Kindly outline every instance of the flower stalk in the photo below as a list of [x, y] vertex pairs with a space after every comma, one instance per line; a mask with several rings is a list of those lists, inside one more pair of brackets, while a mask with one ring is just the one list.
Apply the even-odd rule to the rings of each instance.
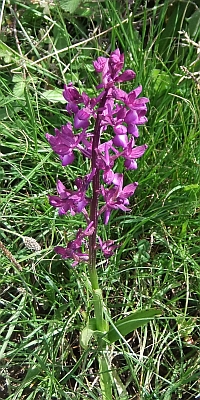
[[92, 184], [92, 192], [93, 190], [92, 197], [90, 207], [90, 221], [92, 221], [94, 230], [93, 231], [89, 238], [89, 270], [92, 287], [93, 290], [99, 289], [97, 273], [96, 268], [96, 263], [97, 241], [98, 213], [98, 202], [100, 186], [100, 172], [99, 168], [97, 164], [97, 153], [96, 149], [98, 149], [100, 140], [101, 118], [101, 111], [105, 105], [106, 99], [106, 93], [105, 93], [100, 103], [95, 125], [94, 129], [94, 133], [92, 145], [91, 166], [92, 170], [95, 170], [95, 173], [93, 177]]

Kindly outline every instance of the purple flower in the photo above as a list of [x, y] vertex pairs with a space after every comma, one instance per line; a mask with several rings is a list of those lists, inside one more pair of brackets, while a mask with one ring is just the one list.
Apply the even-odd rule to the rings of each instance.
[[120, 76], [119, 73], [122, 69], [124, 64], [124, 55], [120, 53], [120, 49], [116, 49], [116, 50], [112, 52], [109, 58], [101, 57], [97, 57], [99, 58], [95, 61], [93, 63], [95, 69], [97, 73], [102, 73], [102, 83], [96, 87], [99, 89], [102, 88], [108, 89], [113, 87], [115, 82], [123, 82], [134, 79], [136, 75], [134, 71], [130, 70], [128, 70], [124, 71]]
[[85, 191], [81, 185], [81, 183], [79, 183], [81, 189], [77, 191], [67, 190], [60, 180], [58, 180], [57, 185], [57, 191], [59, 195], [60, 196], [49, 196], [49, 201], [52, 206], [59, 208], [59, 215], [63, 215], [70, 211], [71, 215], [82, 212], [89, 203], [90, 199], [86, 197], [85, 192]]
[[130, 211], [130, 209], [126, 206], [130, 204], [129, 203], [128, 197], [132, 196], [137, 188], [138, 184], [137, 182], [128, 185], [123, 188], [123, 174], [116, 173], [113, 182], [114, 186], [113, 187], [109, 189], [105, 189], [102, 184], [101, 188], [101, 192], [104, 198], [106, 204], [99, 210], [99, 214], [100, 216], [103, 212], [104, 214], [104, 223], [107, 224], [109, 220], [110, 216], [112, 210], [120, 209], [123, 211]]
[[114, 106], [114, 100], [110, 100], [106, 102], [102, 115], [101, 120], [101, 125], [106, 127], [109, 125], [111, 125], [116, 136], [114, 137], [113, 141], [113, 145], [125, 148], [128, 142], [127, 132], [127, 128], [124, 123], [125, 121], [124, 119], [126, 115], [126, 111], [125, 107], [121, 106], [118, 105]]
[[117, 134], [113, 139], [113, 144], [118, 147], [121, 147], [126, 148], [126, 147], [128, 143], [128, 138], [127, 134]]
[[72, 266], [73, 267], [82, 261], [87, 261], [89, 260], [89, 256], [87, 253], [83, 253], [79, 247], [77, 249], [76, 240], [69, 242], [66, 248], [64, 248], [61, 246], [56, 246], [54, 249], [54, 250], [57, 254], [61, 255], [62, 258], [65, 259], [69, 258], [74, 259]]
[[128, 134], [132, 134], [135, 138], [139, 136], [137, 125], [143, 124], [148, 120], [145, 116], [147, 110], [146, 106], [147, 98], [141, 98], [137, 99], [137, 97], [141, 92], [142, 87], [140, 85], [138, 88], [128, 94], [122, 90], [114, 87], [113, 92], [114, 96], [117, 100], [121, 100], [124, 104], [115, 103], [113, 98], [109, 98], [106, 102], [102, 114], [101, 121], [101, 125], [106, 129], [108, 125], [112, 125], [115, 136], [113, 139], [113, 144], [118, 147], [126, 148], [128, 143]]
[[97, 160], [97, 164], [99, 169], [103, 170], [103, 179], [106, 184], [111, 184], [113, 180], [114, 176], [114, 171], [113, 173], [112, 169], [114, 165], [114, 160], [115, 160], [117, 156], [112, 156], [109, 151], [112, 147], [114, 151], [114, 149], [112, 145], [112, 140], [100, 145], [99, 146], [97, 152], [98, 156]]
[[123, 101], [126, 107], [127, 111], [126, 115], [124, 117], [124, 121], [127, 125], [127, 132], [134, 135], [136, 137], [138, 137], [138, 130], [136, 126], [136, 125], [140, 125], [146, 123], [147, 119], [145, 115], [147, 111], [146, 103], [149, 102], [149, 99], [145, 97], [137, 98], [141, 92], [142, 90], [142, 86], [139, 86], [139, 87], [135, 89], [131, 92], [128, 94], [122, 90], [117, 88], [114, 88], [113, 93], [114, 98], [117, 100]]
[[55, 129], [55, 131], [56, 135], [54, 136], [47, 133], [46, 137], [50, 144], [54, 152], [57, 153], [62, 161], [62, 165], [65, 166], [70, 164], [74, 161], [74, 157], [73, 150], [76, 149], [83, 138], [85, 134], [85, 133], [84, 129], [79, 135], [74, 135], [72, 131], [72, 127], [70, 123], [65, 124], [67, 125], [61, 127], [61, 130]]
[[76, 237], [76, 239], [72, 241], [69, 241], [66, 248], [64, 248], [61, 246], [55, 246], [54, 251], [58, 254], [59, 254], [65, 259], [69, 258], [74, 259], [74, 263], [71, 265], [74, 266], [77, 264], [82, 261], [88, 261], [89, 257], [88, 253], [83, 253], [81, 249], [81, 247], [83, 243], [86, 236], [91, 236], [94, 230], [93, 223], [92, 221], [86, 228], [85, 230], [81, 229], [78, 230]]
[[82, 178], [78, 177], [77, 179], [76, 177], [75, 184], [79, 190], [80, 191], [84, 192], [83, 193], [88, 189], [89, 185], [93, 178], [95, 174], [96, 170], [97, 169], [93, 169], [91, 173], [86, 175]]
[[124, 166], [129, 170], [133, 169], [137, 169], [137, 164], [135, 160], [141, 157], [144, 153], [148, 147], [146, 144], [139, 146], [133, 148], [134, 142], [134, 140], [130, 140], [130, 141], [126, 148], [121, 154], [125, 159]]
[[79, 104], [83, 103], [83, 96], [80, 95], [78, 91], [74, 86], [73, 83], [69, 83], [68, 85], [64, 85], [64, 89], [63, 94], [64, 97], [67, 101], [68, 102], [66, 108], [69, 113], [74, 113], [78, 112], [79, 108], [78, 107]]
[[[130, 108], [129, 115], [125, 117], [129, 117], [127, 123], [133, 125], [141, 125], [146, 123], [147, 122], [147, 118], [145, 116], [147, 109], [146, 103], [149, 102], [149, 99], [145, 97], [137, 98], [139, 94], [140, 94], [142, 90], [142, 86], [139, 86], [139, 87], [135, 89], [131, 92], [128, 95], [125, 101], [126, 106]], [[128, 127], [129, 133], [131, 133], [131, 131]], [[131, 119], [131, 115], [132, 117], [132, 122]]]
[[104, 242], [102, 241], [100, 237], [98, 237], [99, 243], [99, 245], [105, 257], [108, 258], [110, 257], [114, 254], [114, 250], [118, 247], [119, 247], [118, 245], [114, 245], [114, 241], [112, 240], [108, 240]]
[[107, 61], [107, 58], [103, 57], [99, 56], [101, 57], [97, 57], [99, 58], [93, 62], [93, 65], [97, 73], [99, 73], [103, 72], [104, 67]]

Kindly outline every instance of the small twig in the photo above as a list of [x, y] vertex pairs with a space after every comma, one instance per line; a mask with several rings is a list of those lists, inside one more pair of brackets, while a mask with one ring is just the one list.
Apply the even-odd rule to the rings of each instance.
[[192, 73], [184, 66], [179, 67], [181, 68], [181, 70], [187, 75], [183, 78], [189, 79], [192, 79], [196, 84], [198, 89], [200, 90], [200, 72], [194, 73]]
[[196, 46], [198, 50], [196, 51], [200, 50], [200, 43], [197, 43], [191, 39], [190, 38], [188, 34], [186, 33], [188, 32], [183, 31], [179, 31], [179, 33], [184, 35], [185, 36], [182, 40], [189, 44], [192, 44], [195, 48]]
[[[42, 38], [35, 44], [35, 48], [37, 48], [42, 41], [47, 37], [52, 29], [56, 23], [57, 22], [53, 21], [52, 25], [51, 25]], [[31, 53], [32, 49], [28, 51], [25, 55], [27, 58], [30, 52]]]
[[[200, 91], [200, 71], [194, 72], [189, 71], [185, 66], [180, 66], [181, 70], [185, 73], [184, 74], [180, 79], [178, 83], [178, 84], [182, 82], [185, 79], [191, 79], [196, 83], [198, 91], [199, 89]], [[188, 32], [183, 31], [179, 31], [179, 33], [184, 35], [184, 38], [182, 38], [182, 41], [186, 43], [182, 44], [185, 46], [189, 46], [191, 45], [195, 48], [197, 49], [197, 58], [188, 66], [190, 67], [194, 66], [196, 63], [200, 58], [200, 42], [197, 43], [191, 39], [187, 33]], [[177, 74], [175, 75], [179, 76], [181, 75]]]
[[84, 45], [91, 42], [93, 40], [98, 38], [102, 36], [125, 23], [127, 23], [132, 15], [132, 11], [127, 18], [119, 23], [111, 27], [104, 31], [97, 34], [94, 34], [94, 36], [92, 36], [84, 40], [74, 44], [61, 49], [56, 51], [41, 58], [31, 63], [30, 65], [33, 66], [51, 57], [57, 56], [57, 55], [67, 51]]

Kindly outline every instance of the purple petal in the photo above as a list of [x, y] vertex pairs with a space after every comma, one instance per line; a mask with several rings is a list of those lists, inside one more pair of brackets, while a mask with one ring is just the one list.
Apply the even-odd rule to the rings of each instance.
[[115, 79], [115, 82], [122, 82], [129, 81], [134, 79], [136, 75], [134, 71], [131, 70], [127, 70], [125, 71]]
[[71, 115], [73, 112], [74, 114], [78, 112], [79, 109], [76, 103], [72, 102], [69, 102], [66, 106], [66, 108], [67, 112]]
[[137, 138], [138, 136], [139, 138], [139, 132], [137, 126], [134, 124], [128, 124], [127, 128], [127, 132]]
[[136, 170], [137, 168], [137, 164], [135, 160], [132, 160], [126, 159], [124, 163], [124, 166], [129, 170]]
[[115, 175], [113, 171], [110, 169], [106, 170], [103, 174], [103, 179], [106, 184], [111, 184], [113, 182], [114, 176]]
[[59, 180], [57, 182], [56, 189], [57, 187], [57, 191], [59, 195], [67, 190], [66, 189], [66, 188], [63, 183]]
[[65, 207], [60, 207], [58, 211], [58, 215], [61, 216], [65, 215], [67, 211], [63, 208]]
[[134, 110], [129, 110], [126, 115], [124, 119], [124, 121], [128, 124], [136, 124], [138, 119], [138, 113]]
[[110, 60], [112, 63], [116, 63], [124, 61], [124, 55], [120, 53], [120, 51], [118, 47], [117, 49], [116, 49], [112, 52], [111, 52], [110, 56]]
[[118, 247], [119, 247], [118, 245], [114, 245], [114, 241], [113, 240], [109, 240], [102, 242], [101, 238], [99, 236], [98, 238], [100, 247], [105, 257], [107, 258], [113, 255], [114, 254], [114, 250]]
[[144, 105], [149, 102], [149, 99], [145, 97], [143, 97], [136, 99], [135, 102], [136, 105]]
[[[68, 138], [72, 138], [72, 140], [74, 136], [73, 134], [72, 127], [71, 123], [67, 123], [66, 125], [62, 126], [61, 130], [63, 135], [64, 135]], [[57, 129], [55, 129], [55, 132], [57, 132]]]
[[137, 97], [139, 96], [142, 91], [142, 87], [141, 85], [139, 86], [128, 94], [128, 100], [130, 103], [134, 102]]
[[118, 120], [119, 120], [123, 119], [124, 121], [127, 111], [125, 107], [119, 107], [121, 108], [117, 111], [117, 115], [116, 116]]
[[111, 212], [110, 208], [109, 210], [108, 208], [104, 213], [104, 224], [107, 225], [108, 224]]
[[90, 113], [88, 112], [86, 108], [82, 108], [84, 109], [79, 110], [77, 114], [78, 118], [81, 120], [86, 120], [90, 117]]
[[93, 227], [94, 223], [92, 220], [88, 225], [84, 231], [83, 231], [85, 236], [91, 236], [93, 234], [94, 230], [94, 225]]
[[59, 207], [63, 204], [62, 203], [61, 199], [57, 196], [48, 196], [49, 201], [50, 205], [52, 205], [54, 207]]
[[127, 127], [123, 125], [119, 124], [117, 126], [116, 124], [113, 128], [115, 134], [118, 135], [123, 135], [127, 133]]
[[62, 161], [62, 166], [66, 166], [72, 164], [75, 158], [74, 154], [72, 153], [74, 152], [70, 152], [69, 154], [62, 156], [60, 156], [60, 157]]
[[102, 72], [104, 67], [107, 60], [105, 57], [98, 57], [97, 60], [94, 61], [93, 64], [94, 67], [97, 73], [98, 73]]
[[76, 102], [76, 104], [78, 104], [82, 102], [82, 97], [79, 93], [77, 89], [73, 86], [73, 83], [69, 83], [68, 85], [64, 85], [64, 89], [63, 94], [64, 98], [69, 102]]
[[83, 103], [85, 106], [89, 105], [90, 99], [88, 95], [84, 92], [82, 92], [82, 97]]
[[87, 129], [89, 125], [89, 120], [88, 122], [89, 114], [90, 113], [88, 113], [83, 110], [79, 110], [77, 114], [75, 115], [74, 120], [74, 125], [75, 129], [81, 129], [79, 128], [86, 129]]
[[144, 153], [148, 147], [145, 143], [144, 145], [138, 146], [132, 149], [130, 153], [128, 154], [128, 158], [132, 158], [135, 159], [140, 158]]
[[125, 186], [120, 195], [121, 198], [125, 199], [133, 195], [138, 185], [138, 182], [133, 182], [135, 183], [130, 184], [126, 186]]
[[124, 54], [120, 54], [120, 50], [118, 49], [117, 49], [111, 53], [108, 61], [111, 68], [112, 74], [113, 75], [114, 73], [115, 77], [122, 68], [123, 68], [124, 62]]
[[67, 253], [66, 249], [60, 246], [56, 246], [54, 249], [54, 251], [58, 254], [60, 254], [63, 258], [67, 258], [70, 257]]
[[120, 147], [126, 148], [126, 147], [128, 143], [128, 139], [127, 135], [115, 135], [115, 137], [113, 139], [113, 143], [115, 146]]
[[125, 101], [128, 97], [127, 93], [121, 89], [114, 87], [112, 93], [113, 97], [117, 100], [120, 100], [125, 102]]
[[141, 116], [140, 118], [139, 116], [139, 119], [137, 123], [137, 125], [141, 125], [145, 124], [148, 120], [145, 116]]

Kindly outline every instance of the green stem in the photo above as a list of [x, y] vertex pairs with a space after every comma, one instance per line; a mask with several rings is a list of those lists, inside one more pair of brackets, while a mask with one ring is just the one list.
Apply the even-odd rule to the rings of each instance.
[[89, 263], [89, 273], [90, 281], [92, 286], [92, 290], [98, 290], [99, 288], [98, 279], [97, 272], [96, 268], [93, 268]]
[[100, 172], [98, 167], [97, 158], [97, 151], [99, 144], [100, 140], [101, 126], [101, 114], [106, 101], [107, 95], [107, 91], [106, 91], [100, 102], [95, 125], [94, 129], [94, 133], [92, 145], [92, 171], [95, 170], [95, 172], [92, 183], [93, 191], [93, 195], [91, 200], [90, 211], [90, 219], [93, 223], [93, 228], [94, 230], [92, 234], [89, 238], [89, 274], [93, 292], [94, 306], [95, 315], [97, 323], [97, 329], [104, 332], [105, 328], [105, 322], [103, 316], [103, 303], [102, 292], [99, 288], [97, 272], [96, 267], [96, 250], [97, 246], [96, 242], [97, 238], [98, 214], [98, 201], [100, 185]]
[[[99, 110], [97, 113], [96, 123], [95, 123], [93, 140], [92, 147], [92, 171], [95, 170], [95, 174], [93, 178], [93, 194], [90, 209], [90, 221], [93, 221], [93, 226], [94, 230], [92, 234], [89, 238], [89, 273], [93, 294], [94, 310], [96, 322], [96, 329], [103, 333], [107, 332], [109, 327], [107, 322], [104, 318], [104, 309], [102, 291], [99, 287], [96, 265], [96, 250], [97, 246], [96, 242], [97, 238], [98, 214], [98, 201], [100, 185], [100, 174], [97, 162], [97, 150], [100, 142], [101, 124], [101, 114], [107, 98], [107, 92], [106, 90], [99, 105]], [[100, 354], [98, 358], [99, 364], [100, 382], [102, 393], [102, 400], [112, 400], [112, 389], [111, 376], [109, 370], [109, 365], [107, 357], [107, 346], [103, 337], [98, 337], [98, 343]]]
[[102, 293], [101, 289], [95, 289], [97, 290], [93, 290], [94, 312], [95, 312], [96, 324], [97, 330], [101, 332], [106, 332], [107, 330], [106, 321], [104, 320], [103, 305], [103, 300]]
[[93, 195], [91, 200], [90, 211], [90, 221], [93, 222], [93, 228], [94, 230], [92, 234], [89, 238], [89, 271], [92, 287], [94, 291], [99, 288], [97, 275], [96, 268], [96, 250], [97, 246], [96, 241], [97, 236], [98, 216], [98, 201], [100, 185], [100, 172], [98, 166], [97, 159], [98, 155], [97, 152], [100, 140], [101, 126], [101, 116], [107, 97], [107, 91], [106, 91], [100, 102], [95, 125], [92, 146], [92, 152], [91, 163], [92, 171], [96, 170], [92, 181]]
[[108, 360], [106, 352], [106, 350], [100, 354], [98, 359], [99, 363], [100, 382], [102, 394], [102, 399], [105, 400], [112, 400], [112, 387], [111, 374], [109, 370], [110, 369]]

